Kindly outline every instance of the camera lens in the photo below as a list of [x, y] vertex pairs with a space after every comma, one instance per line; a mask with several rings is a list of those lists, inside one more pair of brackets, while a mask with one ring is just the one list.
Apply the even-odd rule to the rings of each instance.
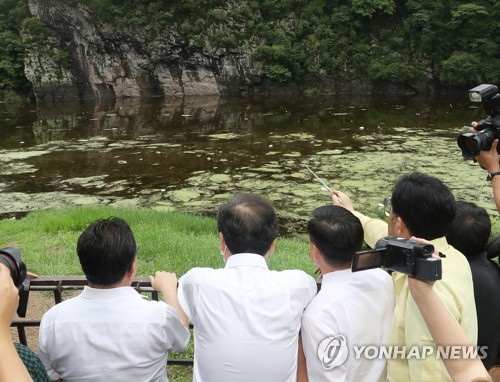
[[478, 155], [481, 150], [489, 150], [496, 136], [495, 129], [487, 128], [477, 133], [465, 133], [460, 135], [457, 140], [458, 145], [462, 151], [463, 156], [467, 158], [472, 158]]
[[481, 150], [480, 146], [481, 142], [476, 135], [472, 137], [468, 137], [464, 139], [464, 147], [468, 152], [473, 153], [477, 153]]
[[480, 151], [480, 142], [476, 135], [472, 133], [464, 133], [459, 136], [457, 140], [458, 145], [462, 151], [462, 155], [467, 158], [472, 158], [478, 155]]
[[432, 245], [422, 245], [422, 255], [427, 256], [431, 256], [433, 254], [434, 250], [434, 246]]
[[11, 277], [14, 283], [18, 289], [21, 287], [26, 277], [26, 267], [21, 259], [21, 255], [19, 251], [15, 248], [4, 248], [0, 250], [0, 264], [3, 264], [9, 269]]

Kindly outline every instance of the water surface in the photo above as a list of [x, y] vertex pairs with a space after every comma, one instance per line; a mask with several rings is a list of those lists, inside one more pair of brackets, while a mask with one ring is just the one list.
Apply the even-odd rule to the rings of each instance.
[[484, 117], [482, 109], [472, 108], [465, 96], [430, 101], [413, 97], [340, 99], [327, 98], [313, 99], [281, 98], [250, 100], [224, 100], [213, 98], [127, 100], [105, 103], [87, 102], [64, 104], [49, 108], [0, 104], [0, 189], [2, 193], [0, 208], [3, 213], [14, 213], [54, 207], [96, 204], [184, 211], [214, 216], [218, 206], [236, 192], [254, 192], [269, 198], [277, 207], [285, 232], [301, 230], [315, 207], [330, 203], [329, 193], [304, 169], [307, 163], [332, 189], [340, 189], [352, 197], [358, 210], [373, 213], [399, 176], [416, 170], [439, 177], [448, 184], [458, 199], [475, 201], [495, 214], [490, 185], [478, 165], [462, 159], [456, 141], [463, 125]]

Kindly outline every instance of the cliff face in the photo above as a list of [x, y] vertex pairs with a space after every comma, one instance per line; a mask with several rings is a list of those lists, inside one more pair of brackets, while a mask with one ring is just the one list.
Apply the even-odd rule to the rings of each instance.
[[[29, 0], [30, 12], [41, 20], [52, 36], [45, 44], [35, 44], [30, 47], [25, 62], [25, 74], [32, 83], [37, 102], [51, 102], [62, 100], [88, 98], [164, 96], [245, 94], [259, 91], [261, 81], [260, 70], [251, 60], [251, 51], [240, 53], [208, 54], [199, 48], [184, 44], [174, 30], [168, 30], [163, 34], [152, 39], [146, 35], [148, 31], [118, 32], [101, 23], [95, 15], [86, 7], [71, 1], [51, 0]], [[61, 65], [60, 54], [67, 55], [66, 64]]]
[[[257, 37], [254, 41], [230, 50], [216, 48], [204, 39], [203, 46], [186, 44], [174, 26], [167, 27], [159, 34], [151, 25], [140, 29], [132, 27], [117, 29], [101, 22], [91, 9], [75, 0], [29, 0], [30, 10], [47, 37], [30, 39], [29, 28], [25, 33], [31, 42], [26, 53], [25, 66], [25, 75], [32, 84], [37, 103], [49, 103], [66, 100], [157, 96], [172, 97], [181, 97], [193, 95], [210, 95], [214, 96], [235, 95], [239, 96], [266, 95], [291, 95], [300, 93], [305, 90], [314, 94], [330, 95], [335, 94], [371, 94], [413, 92], [432, 93], [432, 83], [426, 78], [410, 83], [374, 83], [368, 79], [337, 80], [327, 76], [312, 78], [300, 83], [285, 84], [269, 81], [266, 77], [261, 63], [251, 60], [259, 42]], [[226, 7], [236, 7], [238, 3], [227, 2]]]

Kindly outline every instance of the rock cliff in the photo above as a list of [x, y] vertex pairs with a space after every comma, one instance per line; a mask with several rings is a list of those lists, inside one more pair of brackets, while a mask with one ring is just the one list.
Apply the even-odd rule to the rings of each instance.
[[[101, 22], [89, 8], [73, 1], [49, 0], [29, 0], [30, 12], [42, 22], [52, 35], [45, 44], [31, 44], [25, 62], [25, 74], [32, 83], [37, 102], [44, 102], [88, 98], [164, 96], [248, 94], [259, 90], [262, 81], [259, 66], [252, 62], [250, 50], [227, 53], [217, 52], [209, 54], [198, 47], [186, 45], [174, 30], [168, 30], [151, 40], [146, 31], [117, 31]], [[69, 58], [63, 66], [58, 58], [65, 53]]]
[[[361, 78], [340, 80], [325, 76], [309, 79], [300, 83], [282, 83], [272, 82], [267, 79], [261, 63], [251, 59], [259, 44], [258, 38], [231, 49], [215, 48], [206, 37], [199, 45], [189, 44], [179, 35], [175, 25], [164, 27], [160, 32], [151, 26], [139, 27], [131, 25], [119, 28], [103, 23], [91, 9], [76, 0], [29, 0], [30, 11], [44, 33], [33, 33], [37, 38], [31, 39], [27, 27], [25, 39], [31, 42], [28, 47], [25, 60], [25, 75], [32, 84], [37, 103], [50, 103], [70, 100], [160, 96], [165, 97], [181, 97], [195, 95], [209, 95], [213, 96], [294, 95], [307, 91], [315, 95], [352, 94], [365, 94], [413, 92], [432, 93], [431, 84], [426, 78], [411, 84], [377, 83]], [[229, 8], [239, 6], [237, 1], [223, 3]], [[217, 31], [230, 36], [232, 31]], [[231, 19], [227, 22], [234, 27], [235, 23]]]

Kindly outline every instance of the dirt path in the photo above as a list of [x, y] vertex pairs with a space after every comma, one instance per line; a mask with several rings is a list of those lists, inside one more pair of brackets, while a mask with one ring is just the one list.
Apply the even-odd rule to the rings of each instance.
[[[52, 292], [35, 292], [31, 291], [29, 296], [27, 312], [25, 318], [16, 317], [14, 321], [33, 320], [41, 320], [42, 315], [54, 305], [54, 297]], [[38, 345], [38, 334], [39, 330], [38, 327], [27, 327], [25, 328], [27, 340], [27, 344], [30, 349], [36, 352]], [[11, 330], [13, 341], [19, 342], [18, 332], [17, 328], [12, 328]], [[72, 291], [64, 294], [63, 299], [69, 298], [72, 296], [70, 293], [74, 294], [79, 292]]]

